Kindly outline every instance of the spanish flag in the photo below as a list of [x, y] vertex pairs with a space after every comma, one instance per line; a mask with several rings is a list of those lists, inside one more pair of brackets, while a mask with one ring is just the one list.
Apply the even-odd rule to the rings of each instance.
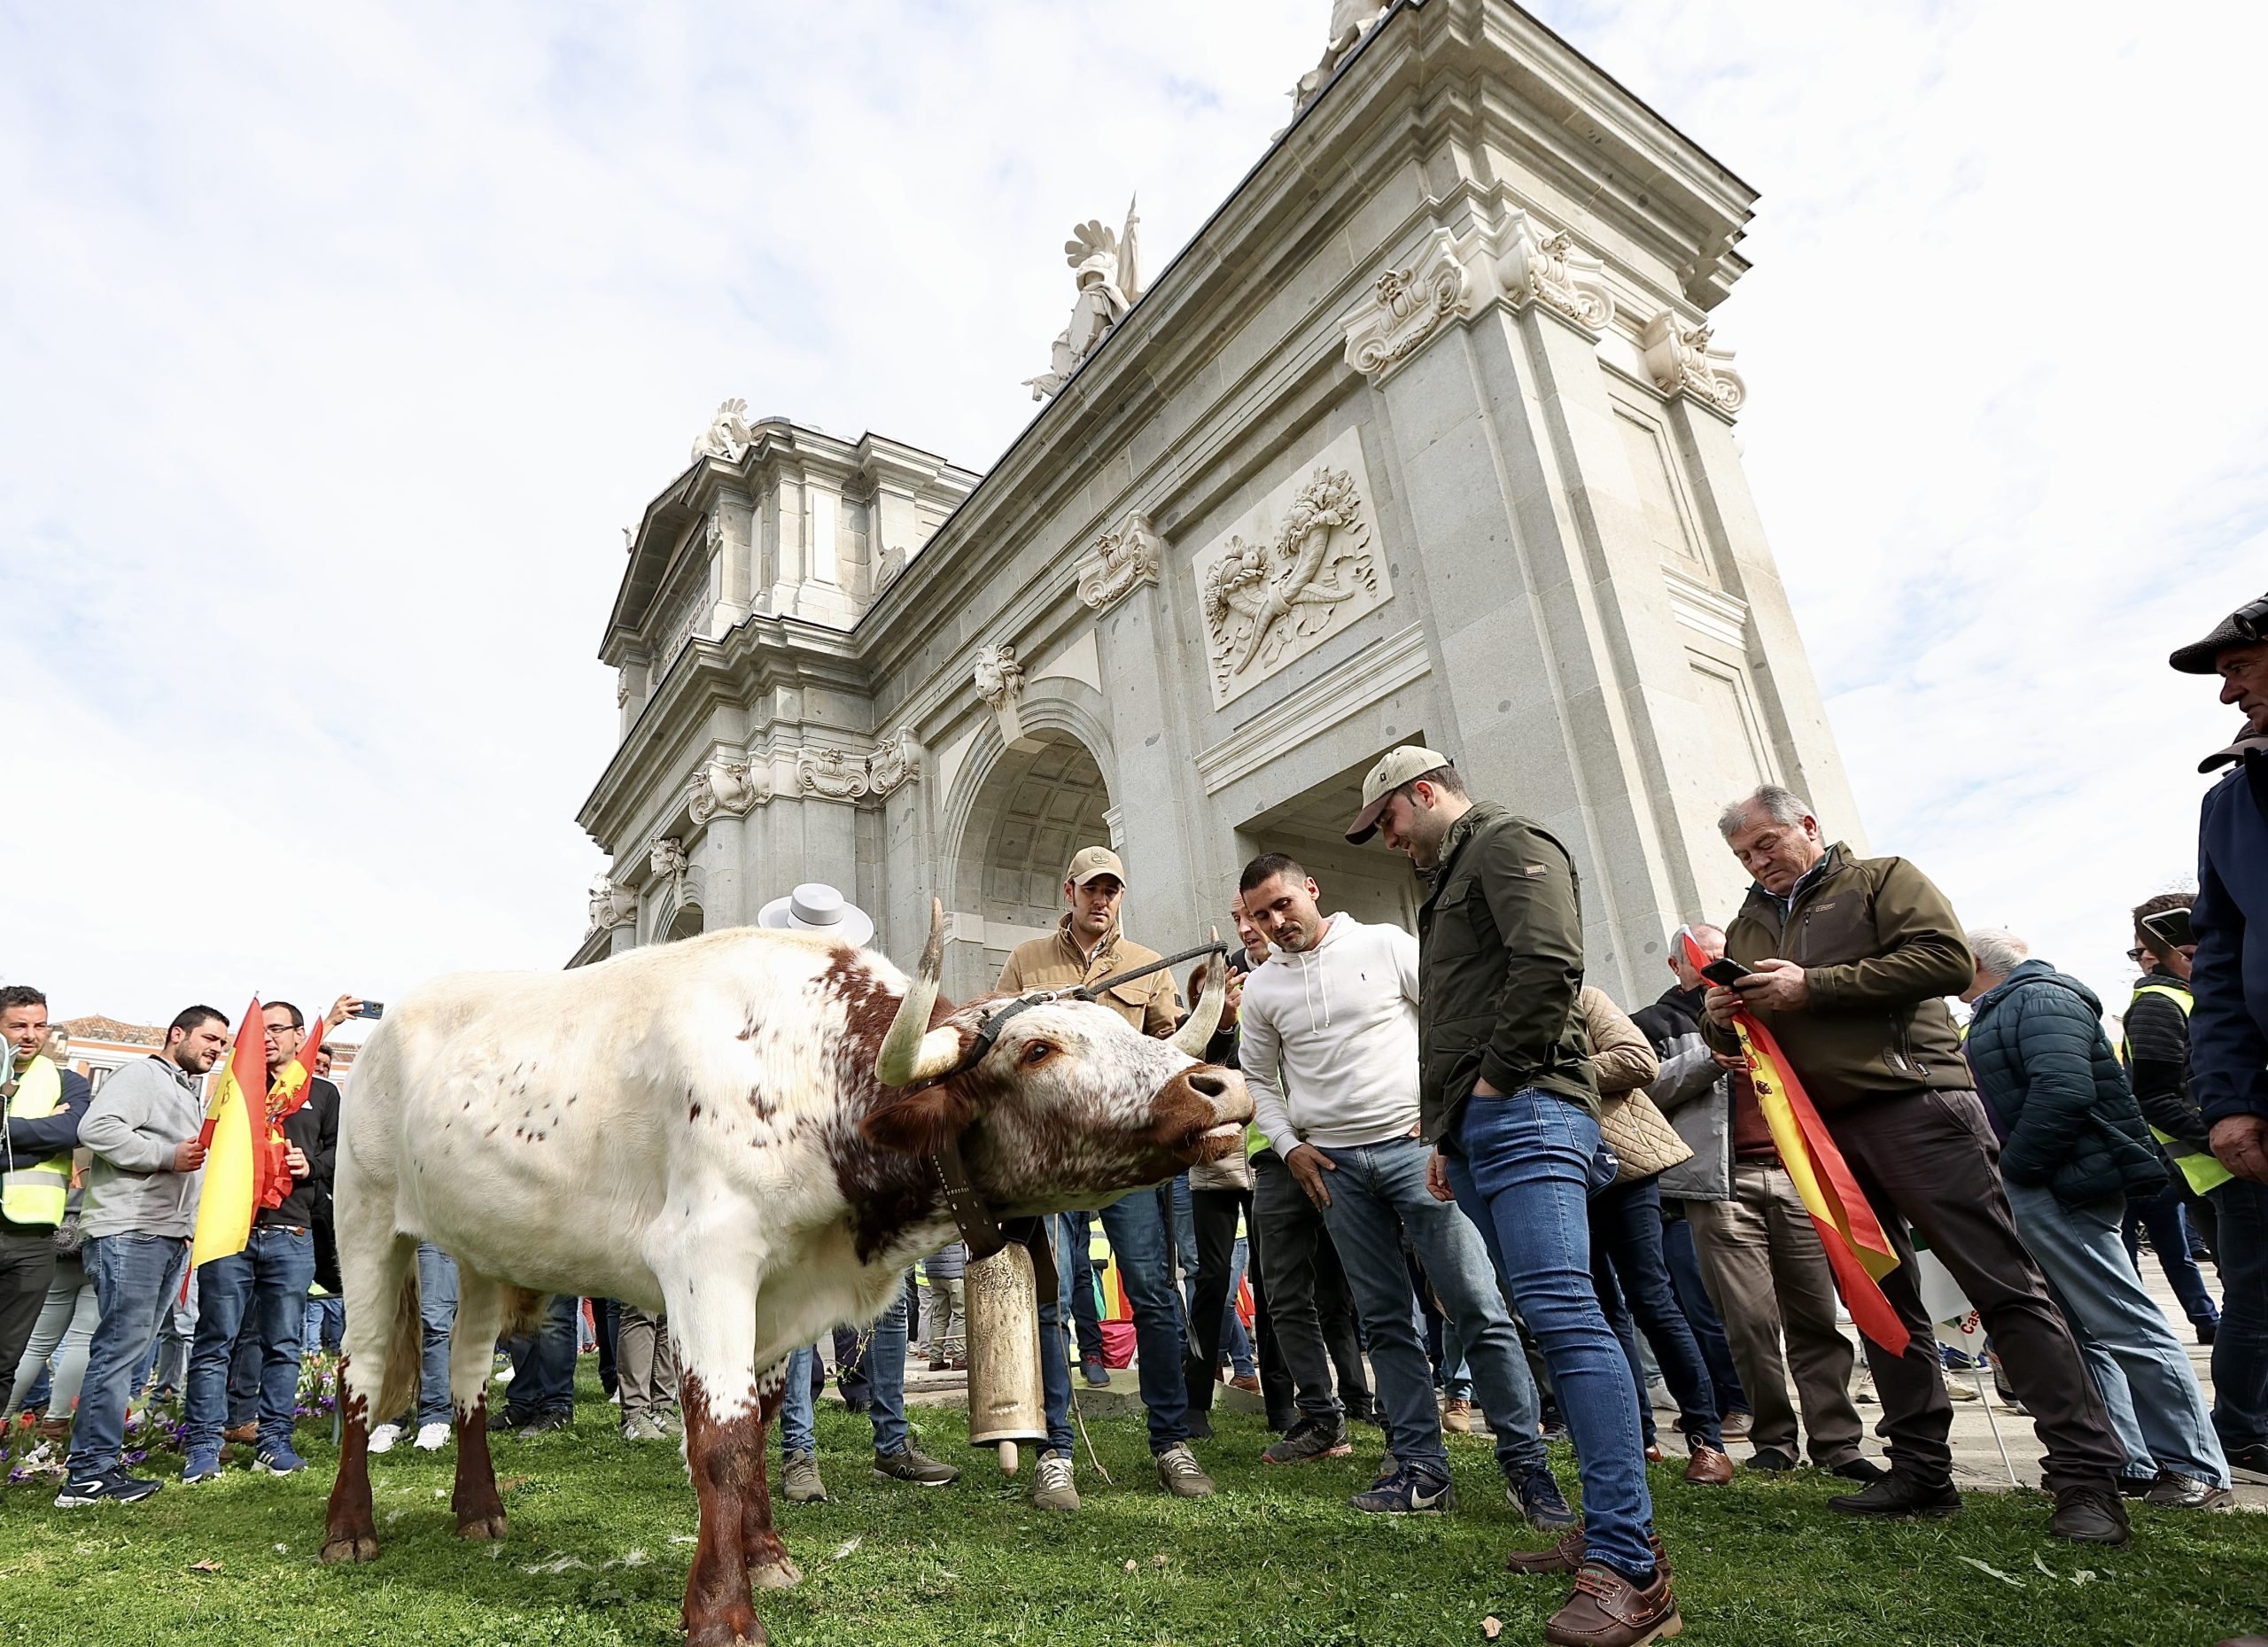
[[[1893, 1355], [1903, 1355], [1911, 1346], [1913, 1336], [1881, 1289], [1878, 1280], [1899, 1263], [1824, 1123], [1771, 1032], [1744, 1008], [1736, 1014], [1734, 1026], [1747, 1061], [1750, 1079], [1782, 1161], [1814, 1222], [1852, 1321], [1868, 1339]], [[1686, 934], [1688, 960], [1698, 969], [1709, 960]]]
[[207, 1149], [191, 1254], [191, 1268], [245, 1250], [258, 1209], [280, 1206], [291, 1188], [280, 1123], [304, 1103], [310, 1091], [310, 1071], [324, 1026], [318, 1020], [297, 1056], [270, 1082], [267, 1072], [263, 1010], [256, 996], [245, 1012], [227, 1063], [214, 1073], [200, 1139]]

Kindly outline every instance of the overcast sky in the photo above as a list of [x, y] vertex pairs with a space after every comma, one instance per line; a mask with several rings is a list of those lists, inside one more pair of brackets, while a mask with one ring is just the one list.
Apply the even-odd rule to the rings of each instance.
[[[0, 977], [41, 983], [58, 1011], [159, 1022], [188, 1000], [395, 993], [434, 971], [562, 963], [580, 936], [597, 852], [572, 820], [615, 743], [612, 680], [594, 656], [632, 523], [726, 395], [850, 437], [868, 427], [983, 469], [1031, 417], [1025, 389], [1068, 309], [1064, 232], [1141, 194], [1146, 257], [1161, 267], [1260, 155], [1324, 35], [1329, 0], [578, 6], [53, 5], [0, 0]], [[1876, 850], [1915, 858], [1975, 924], [2008, 924], [2121, 1004], [2125, 905], [2192, 873], [2198, 760], [2234, 720], [2163, 656], [2268, 583], [2268, 409], [2249, 333], [2268, 235], [2259, 199], [2256, 67], [2268, 55], [2263, 8], [1682, 0], [1550, 4], [1542, 17], [1764, 194], [1745, 251], [1757, 265], [1715, 317], [1749, 384], [1745, 460]]]

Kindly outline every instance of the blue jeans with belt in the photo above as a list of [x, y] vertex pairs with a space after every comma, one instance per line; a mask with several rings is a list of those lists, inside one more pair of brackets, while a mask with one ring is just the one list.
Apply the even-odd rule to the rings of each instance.
[[232, 1361], [256, 1356], [258, 1446], [289, 1443], [294, 1424], [307, 1300], [315, 1267], [313, 1237], [307, 1230], [256, 1227], [242, 1252], [207, 1261], [198, 1270], [199, 1306], [186, 1382], [184, 1444], [187, 1449], [217, 1448], [230, 1416], [229, 1378]]
[[1521, 1317], [1536, 1337], [1578, 1455], [1588, 1556], [1634, 1581], [1646, 1580], [1656, 1567], [1648, 1540], [1653, 1513], [1646, 1481], [1636, 1395], [1621, 1350], [1599, 1307], [1591, 1274], [1588, 1205], [1592, 1186], [1605, 1177], [1598, 1124], [1587, 1109], [1529, 1087], [1510, 1095], [1475, 1096], [1466, 1104], [1447, 1167], [1459, 1204], [1482, 1229]]
[[74, 1480], [105, 1473], [118, 1465], [123, 1442], [125, 1411], [132, 1387], [149, 1357], [162, 1317], [179, 1294], [188, 1270], [189, 1242], [186, 1238], [126, 1232], [88, 1239], [82, 1253], [102, 1313], [89, 1346], [88, 1362], [72, 1433], [67, 1474]]
[[1099, 1216], [1120, 1270], [1121, 1279], [1135, 1321], [1138, 1361], [1138, 1387], [1147, 1412], [1152, 1452], [1160, 1453], [1188, 1440], [1184, 1303], [1175, 1278], [1172, 1249], [1172, 1195], [1169, 1185], [1137, 1192], [1102, 1209]]

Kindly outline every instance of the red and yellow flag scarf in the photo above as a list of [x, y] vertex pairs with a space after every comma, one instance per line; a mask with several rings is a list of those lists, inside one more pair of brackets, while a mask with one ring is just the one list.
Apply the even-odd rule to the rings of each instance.
[[260, 1003], [255, 997], [245, 1013], [227, 1063], [215, 1071], [200, 1139], [207, 1149], [191, 1254], [191, 1268], [245, 1250], [258, 1210], [280, 1206], [291, 1190], [281, 1122], [304, 1104], [311, 1091], [311, 1071], [324, 1025], [317, 1020], [296, 1057], [270, 1080], [266, 1069], [265, 1028]]
[[[1822, 1120], [1771, 1032], [1744, 1008], [1736, 1014], [1735, 1023], [1759, 1107], [1767, 1123], [1781, 1160], [1815, 1226], [1838, 1288], [1854, 1324], [1868, 1339], [1892, 1354], [1904, 1354], [1913, 1337], [1877, 1283], [1899, 1262]], [[1683, 934], [1688, 960], [1698, 970], [1710, 959]]]

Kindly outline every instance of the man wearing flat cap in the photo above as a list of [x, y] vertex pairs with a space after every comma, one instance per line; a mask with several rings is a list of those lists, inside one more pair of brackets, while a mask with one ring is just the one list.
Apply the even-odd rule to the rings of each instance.
[[2198, 892], [2191, 909], [2193, 936], [2190, 1090], [2207, 1127], [2211, 1152], [2233, 1177], [2208, 1192], [2217, 1214], [2225, 1309], [2213, 1345], [2214, 1425], [2233, 1470], [2268, 1476], [2268, 595], [2225, 618], [2208, 635], [2171, 655], [2170, 664], [2181, 672], [2218, 677], [2221, 700], [2246, 717], [2234, 742], [2202, 763], [2201, 772], [2228, 770], [2204, 797], [2201, 816]]
[[[1149, 1437], [1161, 1487], [1177, 1497], [1209, 1496], [1214, 1486], [1189, 1449], [1191, 1436], [1210, 1437], [1209, 1422], [1189, 1409], [1184, 1367], [1188, 1341], [1175, 1273], [1171, 1184], [1127, 1196], [1101, 1210], [1101, 1221], [1117, 1262], [1136, 1326], [1140, 1389], [1148, 1417]], [[999, 978], [998, 990], [1009, 994], [1092, 984], [1161, 961], [1160, 953], [1124, 938], [1119, 919], [1127, 882], [1125, 866], [1115, 851], [1099, 845], [1083, 848], [1072, 858], [1061, 889], [1068, 907], [1053, 935], [1028, 941], [1014, 949]], [[1040, 1459], [1033, 1502], [1041, 1508], [1071, 1511], [1078, 1507], [1070, 1454], [1068, 1370], [1052, 1299], [1042, 1303], [1043, 1385], [1051, 1439]], [[1144, 1033], [1161, 1038], [1172, 1036], [1182, 1018], [1171, 971], [1163, 968], [1101, 991], [1097, 999]], [[1059, 1274], [1069, 1269], [1068, 1252], [1058, 1251]]]
[[1588, 1196], [1614, 1178], [1614, 1158], [1603, 1146], [1588, 1029], [1577, 1002], [1584, 966], [1579, 882], [1570, 855], [1552, 835], [1496, 802], [1473, 802], [1449, 756], [1417, 745], [1391, 750], [1369, 773], [1348, 839], [1359, 846], [1374, 835], [1407, 855], [1429, 884], [1418, 917], [1420, 1135], [1434, 1145], [1427, 1186], [1439, 1200], [1453, 1200], [1480, 1229], [1515, 1307], [1538, 1340], [1578, 1453], [1585, 1524], [1546, 1552], [1515, 1551], [1508, 1563], [1517, 1573], [1580, 1573], [1574, 1595], [1546, 1628], [1549, 1643], [1627, 1647], [1677, 1633], [1681, 1621], [1653, 1527], [1635, 1389], [1592, 1285], [1588, 1215]]

